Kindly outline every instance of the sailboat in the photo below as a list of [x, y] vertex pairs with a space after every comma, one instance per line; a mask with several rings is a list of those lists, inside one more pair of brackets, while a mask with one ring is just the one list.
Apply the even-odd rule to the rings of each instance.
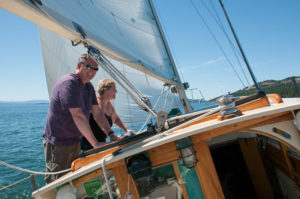
[[[8, 0], [0, 2], [0, 7], [21, 17], [39, 25], [46, 76], [49, 93], [59, 77], [74, 70], [76, 60], [80, 54], [87, 51], [99, 64], [103, 69], [94, 80], [98, 80], [104, 77], [111, 77], [117, 82], [120, 95], [114, 105], [125, 122], [145, 124], [138, 134], [80, 154], [79, 158], [72, 163], [71, 172], [33, 192], [32, 196], [37, 199], [56, 198], [188, 198], [286, 198], [295, 198], [299, 193], [300, 113], [300, 98], [283, 99], [277, 94], [266, 94], [260, 90], [255, 94], [235, 100], [231, 95], [219, 98], [219, 106], [199, 111], [193, 110], [185, 94], [188, 84], [181, 81], [154, 6], [152, 0], [139, 0], [125, 1], [113, 0], [77, 1]], [[128, 109], [125, 109], [121, 101], [126, 102]], [[160, 101], [160, 96], [166, 98]]]

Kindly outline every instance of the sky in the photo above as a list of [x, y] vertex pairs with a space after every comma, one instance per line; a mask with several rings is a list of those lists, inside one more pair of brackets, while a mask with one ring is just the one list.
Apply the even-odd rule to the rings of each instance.
[[[200, 97], [199, 89], [205, 98], [209, 99], [229, 92], [233, 92], [246, 86], [253, 84], [244, 64], [239, 64], [225, 36], [219, 27], [209, 14], [206, 7], [211, 11], [215, 8], [229, 37], [233, 41], [217, 0], [154, 0], [155, 5], [180, 75], [183, 82], [187, 81], [192, 89], [194, 98]], [[257, 80], [261, 81], [273, 79], [278, 80], [291, 76], [300, 76], [300, 0], [294, 0], [223, 0], [223, 3]], [[0, 101], [48, 100], [48, 95], [40, 43], [36, 25], [6, 11], [0, 9], [0, 36], [1, 40], [0, 51]], [[191, 98], [191, 90], [186, 93]], [[230, 59], [230, 65], [226, 58]], [[222, 50], [218, 47], [222, 45]]]

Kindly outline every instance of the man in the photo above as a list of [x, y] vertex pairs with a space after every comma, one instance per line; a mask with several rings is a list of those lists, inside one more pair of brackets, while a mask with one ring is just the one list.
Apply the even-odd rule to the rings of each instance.
[[[113, 141], [118, 140], [107, 121], [102, 111], [98, 106], [94, 89], [90, 81], [95, 75], [98, 70], [98, 65], [88, 54], [83, 54], [80, 58], [75, 72], [63, 76], [54, 86], [51, 94], [50, 105], [47, 116], [46, 126], [43, 133], [44, 141], [44, 149], [46, 164], [46, 170], [49, 172], [54, 172], [70, 168], [72, 161], [78, 158], [78, 155], [80, 151], [80, 141], [83, 136], [89, 141], [94, 148], [103, 145], [103, 143], [98, 142], [94, 136], [89, 125], [89, 114], [92, 113], [97, 123], [110, 138]], [[49, 183], [65, 174], [59, 174], [57, 175], [46, 175], [45, 179], [46, 183]]]

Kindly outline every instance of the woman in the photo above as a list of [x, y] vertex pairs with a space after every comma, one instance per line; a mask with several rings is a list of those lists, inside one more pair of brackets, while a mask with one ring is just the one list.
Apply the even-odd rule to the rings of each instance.
[[[115, 110], [110, 101], [111, 100], [115, 99], [117, 91], [116, 88], [116, 83], [113, 81], [109, 79], [104, 79], [99, 81], [97, 90], [98, 92], [97, 99], [99, 107], [101, 108], [105, 115], [111, 127], [114, 124], [118, 125], [118, 126], [126, 132], [131, 133], [132, 131], [135, 135], [135, 130], [128, 130], [117, 114]], [[97, 124], [94, 119], [92, 114], [90, 114], [90, 120], [89, 122], [94, 135], [98, 141], [99, 142], [103, 142], [103, 144], [105, 144], [107, 136]], [[85, 137], [83, 137], [81, 141], [81, 149], [84, 150], [89, 150], [93, 148], [90, 143], [89, 143]], [[122, 138], [122, 136], [121, 135], [118, 139]]]

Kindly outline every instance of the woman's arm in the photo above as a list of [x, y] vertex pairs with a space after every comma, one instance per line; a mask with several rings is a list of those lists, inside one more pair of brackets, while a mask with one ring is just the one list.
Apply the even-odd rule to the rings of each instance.
[[128, 130], [127, 128], [120, 118], [117, 114], [114, 108], [110, 102], [110, 106], [112, 107], [110, 107], [112, 111], [111, 117], [114, 124], [115, 123], [117, 125], [126, 132], [130, 134], [126, 134], [129, 135], [136, 134], [136, 131], [134, 130]]
[[110, 102], [109, 101], [111, 111], [113, 112], [111, 114], [112, 122], [117, 125], [126, 132], [128, 131], [127, 127], [125, 125], [119, 117], [116, 112], [114, 108]]

